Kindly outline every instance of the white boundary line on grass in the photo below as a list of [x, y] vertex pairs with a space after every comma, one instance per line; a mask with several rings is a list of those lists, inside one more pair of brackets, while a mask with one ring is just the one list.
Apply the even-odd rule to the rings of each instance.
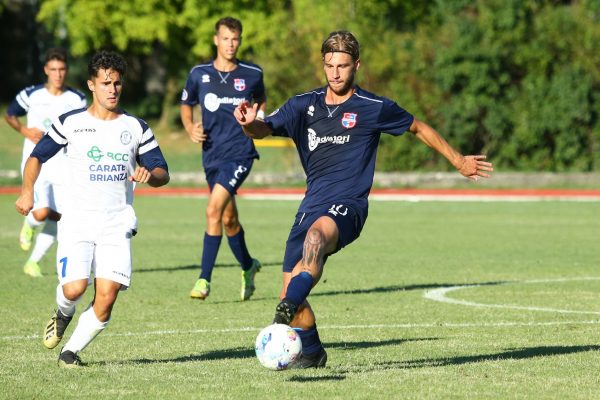
[[[531, 311], [552, 312], [562, 314], [573, 314], [600, 315], [600, 312], [590, 311], [583, 311], [559, 309], [544, 307], [526, 306], [522, 306], [507, 304], [492, 304], [480, 303], [452, 298], [445, 296], [450, 292], [466, 289], [487, 286], [492, 286], [488, 285], [470, 284], [472, 285], [460, 285], [440, 288], [427, 291], [422, 295], [427, 299], [444, 303], [476, 307], [513, 309], [520, 310]], [[600, 280], [600, 277], [576, 277], [572, 278], [540, 279], [498, 283], [497, 286], [513, 284], [525, 284], [548, 283], [560, 282], [581, 281], [595, 281]]]
[[[582, 321], [560, 321], [538, 322], [507, 322], [485, 323], [441, 323], [405, 324], [376, 324], [354, 325], [320, 325], [318, 329], [323, 330], [335, 329], [337, 330], [348, 329], [409, 329], [432, 328], [463, 328], [530, 327], [538, 327], [568, 325], [593, 325], [600, 324], [600, 320], [586, 320]], [[142, 332], [116, 332], [114, 333], [108, 332], [102, 335], [102, 337], [130, 337], [153, 336], [178, 335], [205, 334], [217, 334], [247, 332], [259, 332], [263, 327], [242, 327], [238, 328], [212, 329], [172, 330], [162, 330]], [[22, 335], [0, 336], [0, 341], [40, 340], [43, 336], [33, 334], [31, 335]]]

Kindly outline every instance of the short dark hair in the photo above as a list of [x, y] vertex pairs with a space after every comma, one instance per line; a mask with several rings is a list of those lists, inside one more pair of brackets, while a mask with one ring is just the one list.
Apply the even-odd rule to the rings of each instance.
[[326, 40], [322, 43], [321, 52], [323, 58], [327, 53], [338, 52], [348, 53], [352, 58], [354, 62], [359, 59], [360, 54], [358, 41], [354, 35], [348, 31], [343, 30], [330, 33]]
[[232, 31], [237, 32], [241, 35], [242, 33], [242, 25], [241, 21], [235, 18], [231, 17], [228, 16], [220, 19], [216, 22], [215, 27], [215, 33], [218, 34], [220, 26], [222, 25], [228, 28]]
[[114, 52], [108, 51], [101, 51], [93, 55], [88, 65], [88, 73], [90, 78], [96, 77], [100, 69], [104, 69], [106, 70], [111, 69], [118, 72], [123, 78], [126, 72], [127, 66], [125, 59], [121, 55]]
[[46, 51], [45, 56], [45, 63], [48, 63], [50, 61], [55, 60], [64, 62], [66, 65], [67, 61], [67, 53], [65, 49], [61, 48], [51, 48]]

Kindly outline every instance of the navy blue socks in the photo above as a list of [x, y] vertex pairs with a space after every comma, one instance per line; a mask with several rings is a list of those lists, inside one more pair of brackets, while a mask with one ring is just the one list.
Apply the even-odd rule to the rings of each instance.
[[319, 337], [316, 325], [311, 328], [307, 330], [303, 330], [300, 328], [294, 328], [300, 337], [302, 344], [302, 353], [308, 356], [315, 354], [320, 351], [323, 347]]
[[292, 302], [297, 306], [299, 306], [305, 301], [311, 290], [313, 285], [314, 280], [312, 276], [307, 272], [301, 272], [301, 273], [292, 278], [287, 288], [285, 298]]
[[252, 267], [252, 259], [248, 251], [245, 240], [243, 228], [240, 227], [240, 231], [236, 234], [232, 236], [228, 236], [228, 242], [233, 254], [237, 260], [241, 265], [243, 270], [246, 271]]
[[221, 236], [212, 236], [205, 233], [203, 245], [202, 259], [201, 272], [199, 278], [201, 279], [205, 279], [210, 282], [212, 273], [215, 263], [220, 245], [221, 241]]

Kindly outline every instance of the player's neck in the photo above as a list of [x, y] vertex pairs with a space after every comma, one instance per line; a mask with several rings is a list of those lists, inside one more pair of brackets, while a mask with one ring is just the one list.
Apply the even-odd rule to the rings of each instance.
[[98, 119], [107, 121], [117, 119], [123, 112], [119, 109], [110, 110], [98, 104], [94, 103], [86, 110], [94, 117]]
[[214, 68], [219, 71], [224, 72], [228, 72], [232, 71], [237, 68], [237, 59], [233, 58], [235, 59], [230, 60], [217, 56], [213, 63]]
[[47, 83], [46, 82], [45, 87], [50, 94], [54, 96], [58, 96], [64, 93], [65, 86], [59, 87], [53, 86]]
[[341, 104], [350, 98], [354, 93], [356, 87], [353, 86], [343, 93], [335, 93], [329, 86], [326, 92], [325, 103], [331, 105]]

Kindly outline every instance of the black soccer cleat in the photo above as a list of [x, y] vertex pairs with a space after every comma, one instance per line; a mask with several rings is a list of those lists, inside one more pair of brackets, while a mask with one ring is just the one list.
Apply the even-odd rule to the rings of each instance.
[[321, 347], [320, 351], [314, 354], [310, 355], [306, 355], [303, 353], [300, 354], [298, 358], [288, 365], [288, 369], [300, 369], [317, 368], [321, 368], [325, 367], [327, 360], [327, 354], [324, 348]]
[[61, 311], [57, 310], [56, 312], [49, 321], [46, 325], [44, 332], [43, 343], [46, 348], [51, 349], [55, 348], [59, 343], [61, 341], [65, 331], [72, 319], [72, 316], [70, 317], [63, 315]]
[[58, 363], [59, 366], [65, 368], [77, 368], [83, 366], [83, 363], [77, 354], [71, 351], [67, 350], [59, 354]]
[[298, 306], [291, 302], [286, 298], [285, 298], [277, 305], [273, 322], [275, 324], [281, 324], [290, 325], [291, 321], [293, 320], [296, 313], [298, 309]]

